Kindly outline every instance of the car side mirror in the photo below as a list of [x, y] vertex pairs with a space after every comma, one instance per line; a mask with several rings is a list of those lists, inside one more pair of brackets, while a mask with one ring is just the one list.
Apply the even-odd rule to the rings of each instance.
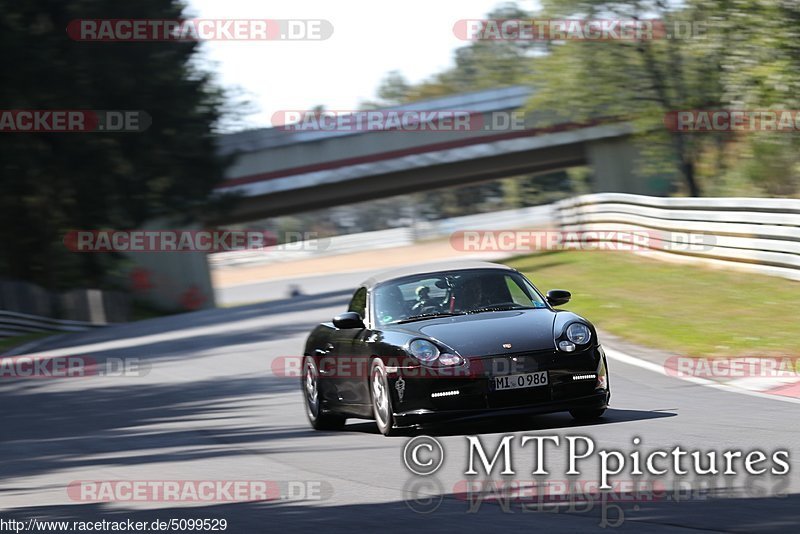
[[365, 327], [362, 317], [356, 312], [349, 311], [333, 317], [333, 325], [338, 329], [365, 328]]
[[569, 291], [561, 289], [552, 289], [547, 292], [546, 297], [548, 303], [552, 306], [560, 306], [565, 304], [569, 302], [571, 298], [571, 294]]

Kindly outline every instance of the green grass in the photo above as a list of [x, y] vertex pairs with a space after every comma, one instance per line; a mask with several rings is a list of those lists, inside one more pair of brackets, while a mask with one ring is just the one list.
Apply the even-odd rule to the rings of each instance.
[[540, 254], [515, 258], [506, 263], [524, 273], [544, 292], [555, 287], [572, 291], [572, 301], [564, 307], [587, 318], [599, 328], [638, 344], [693, 356], [740, 356], [798, 355], [800, 335], [800, 283], [779, 278], [663, 262], [624, 252], [586, 251], [572, 251]]

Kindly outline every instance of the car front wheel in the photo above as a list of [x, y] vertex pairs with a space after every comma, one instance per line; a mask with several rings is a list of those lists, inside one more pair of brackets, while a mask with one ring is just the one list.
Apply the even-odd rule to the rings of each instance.
[[319, 386], [320, 384], [318, 367], [312, 357], [306, 356], [303, 363], [302, 385], [305, 401], [307, 416], [312, 427], [317, 430], [333, 430], [342, 428], [346, 422], [346, 418], [338, 414], [322, 412]]
[[384, 435], [388, 436], [397, 434], [397, 430], [394, 426], [393, 410], [392, 403], [386, 370], [382, 361], [376, 359], [372, 362], [370, 374], [370, 388], [374, 415], [379, 431]]

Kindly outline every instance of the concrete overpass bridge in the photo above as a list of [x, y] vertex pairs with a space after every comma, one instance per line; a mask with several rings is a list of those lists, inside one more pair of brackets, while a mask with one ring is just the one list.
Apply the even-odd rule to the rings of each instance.
[[638, 178], [632, 170], [636, 152], [629, 139], [633, 131], [630, 124], [610, 121], [581, 124], [548, 124], [546, 112], [528, 113], [516, 128], [503, 127], [497, 121], [523, 107], [532, 94], [529, 87], [513, 86], [439, 98], [380, 110], [384, 112], [468, 112], [473, 119], [469, 130], [338, 130], [292, 131], [280, 128], [260, 129], [225, 135], [219, 140], [222, 153], [236, 156], [218, 192], [236, 192], [243, 197], [235, 210], [220, 223], [241, 222], [447, 186], [465, 184], [521, 174], [543, 173], [579, 165], [589, 165], [593, 171], [592, 189], [596, 192], [607, 191], [659, 195], [667, 193], [663, 180]]
[[[663, 195], [668, 192], [664, 181], [657, 177], [639, 178], [632, 171], [637, 153], [631, 141], [632, 126], [618, 121], [597, 121], [581, 124], [553, 124], [545, 110], [525, 114], [511, 129], [507, 124], [512, 113], [524, 107], [531, 95], [531, 88], [515, 86], [451, 96], [380, 110], [384, 113], [459, 113], [469, 117], [469, 129], [432, 130], [428, 129], [346, 129], [294, 131], [280, 128], [267, 128], [225, 135], [219, 139], [219, 151], [235, 157], [218, 192], [235, 192], [241, 195], [233, 211], [217, 220], [204, 221], [206, 225], [226, 225], [447, 186], [468, 184], [515, 175], [545, 173], [579, 165], [591, 166], [593, 191]], [[159, 282], [139, 297], [167, 310], [181, 307], [180, 296], [191, 290], [203, 296], [202, 307], [214, 307], [214, 298], [205, 253], [158, 255], [140, 253], [131, 258], [137, 267]]]

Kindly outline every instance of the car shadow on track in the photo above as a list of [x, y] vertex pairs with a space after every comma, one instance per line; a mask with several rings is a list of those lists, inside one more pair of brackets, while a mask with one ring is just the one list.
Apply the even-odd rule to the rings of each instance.
[[[423, 425], [419, 427], [401, 432], [400, 436], [406, 436], [422, 434], [436, 436], [442, 436], [488, 434], [566, 428], [573, 428], [599, 426], [610, 424], [673, 417], [678, 414], [671, 410], [643, 410], [615, 409], [609, 408], [601, 418], [593, 421], [580, 421], [576, 420], [566, 413], [526, 416], [493, 417], [488, 419], [480, 419]], [[346, 425], [343, 431], [375, 434], [379, 433], [374, 422], [360, 421]]]
[[82, 389], [17, 391], [13, 394], [0, 394], [0, 399], [6, 408], [0, 418], [0, 449], [3, 453], [3, 461], [0, 465], [0, 480], [23, 476], [32, 476], [83, 468], [138, 466], [168, 462], [175, 463], [216, 459], [251, 454], [269, 441], [313, 435], [314, 431], [308, 427], [283, 428], [266, 425], [251, 413], [273, 413], [285, 409], [273, 399], [278, 395], [297, 391], [297, 383], [280, 378], [255, 375], [182, 382], [136, 384], [132, 383]]

